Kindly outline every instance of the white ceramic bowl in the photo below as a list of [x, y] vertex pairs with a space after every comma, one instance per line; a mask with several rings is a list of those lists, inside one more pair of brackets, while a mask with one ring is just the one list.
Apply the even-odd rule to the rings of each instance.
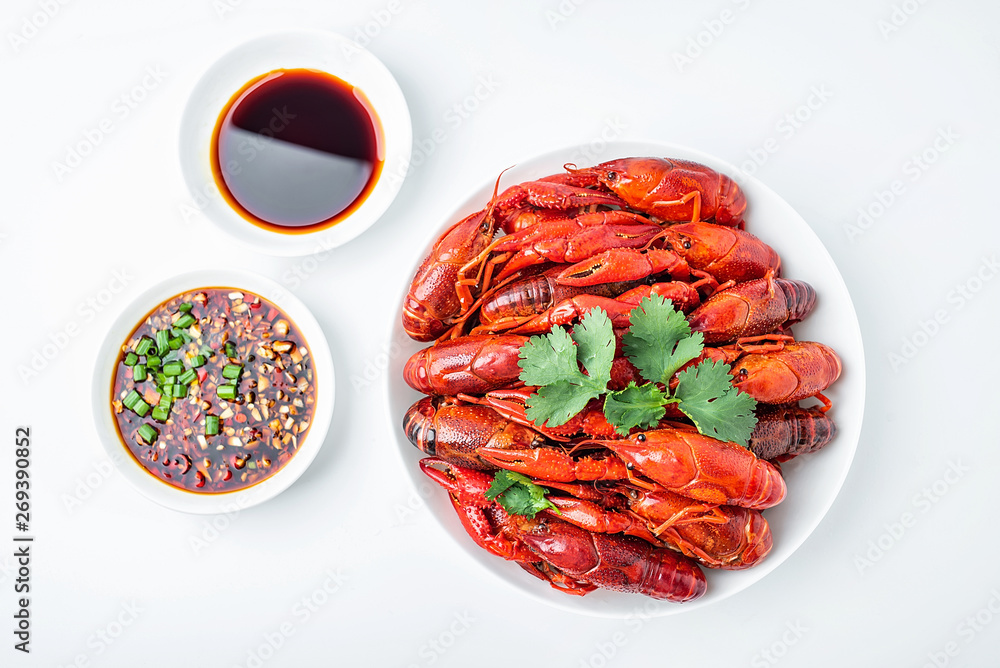
[[[155, 502], [172, 509], [191, 513], [212, 514], [250, 507], [274, 497], [289, 487], [310, 465], [324, 442], [333, 413], [335, 393], [334, 368], [327, 340], [317, 321], [302, 302], [273, 281], [247, 271], [204, 270], [173, 277], [145, 291], [122, 312], [111, 326], [97, 356], [92, 386], [92, 402], [96, 428], [104, 449], [127, 481], [137, 490]], [[248, 488], [232, 492], [204, 494], [187, 491], [164, 482], [147, 471], [129, 453], [118, 432], [110, 403], [111, 384], [121, 353], [121, 347], [144, 317], [161, 303], [181, 293], [207, 287], [232, 287], [256, 294], [274, 303], [297, 325], [305, 340], [313, 361], [317, 395], [312, 423], [296, 454], [272, 476]]]
[[[459, 547], [491, 574], [526, 594], [561, 609], [590, 615], [621, 618], [641, 612], [647, 615], [669, 615], [699, 608], [722, 600], [749, 587], [780, 566], [818, 526], [842, 487], [857, 448], [863, 416], [865, 389], [865, 362], [858, 319], [845, 284], [831, 257], [810, 227], [784, 200], [756, 179], [739, 176], [735, 167], [709, 155], [683, 147], [656, 143], [619, 142], [609, 144], [598, 162], [633, 156], [657, 156], [694, 160], [736, 178], [748, 197], [747, 229], [777, 250], [782, 259], [784, 277], [805, 280], [818, 291], [817, 308], [808, 318], [793, 328], [797, 339], [820, 341], [834, 348], [842, 358], [844, 373], [825, 394], [834, 402], [831, 412], [840, 434], [820, 452], [795, 458], [783, 466], [788, 491], [785, 501], [764, 513], [773, 531], [773, 550], [760, 565], [741, 571], [705, 570], [709, 589], [701, 599], [685, 604], [660, 603], [642, 596], [599, 590], [581, 598], [558, 592], [516, 566], [477, 547], [463, 529], [445, 493], [435, 485], [427, 504]], [[402, 379], [402, 369], [409, 355], [428, 345], [408, 339], [397, 316], [390, 337], [402, 350], [395, 358], [387, 376], [387, 406], [394, 439], [414, 484], [420, 489], [429, 482], [416, 465], [423, 454], [408, 441], [400, 426], [406, 409], [422, 395], [408, 387]], [[526, 159], [505, 173], [500, 187], [559, 172], [567, 161], [588, 167], [577, 146]], [[452, 223], [485, 206], [495, 185], [492, 179], [476, 191], [428, 236], [428, 244], [414, 259], [414, 265], [396, 303], [400, 308], [411, 277], [439, 234]]]
[[[194, 201], [205, 216], [239, 241], [263, 253], [284, 256], [305, 255], [330, 249], [351, 240], [371, 226], [385, 211], [398, 193], [409, 165], [412, 140], [412, 129], [406, 101], [392, 74], [375, 56], [347, 38], [334, 33], [318, 31], [301, 31], [268, 35], [248, 42], [228, 53], [212, 65], [193, 89], [183, 115], [180, 131], [180, 158], [183, 174]], [[331, 74], [363, 91], [380, 119], [384, 136], [384, 165], [375, 187], [360, 206], [346, 218], [328, 228], [305, 233], [285, 233], [269, 230], [251, 223], [230, 207], [221, 194], [212, 173], [211, 162], [212, 134], [220, 114], [233, 95], [252, 79], [275, 69], [313, 68]]]

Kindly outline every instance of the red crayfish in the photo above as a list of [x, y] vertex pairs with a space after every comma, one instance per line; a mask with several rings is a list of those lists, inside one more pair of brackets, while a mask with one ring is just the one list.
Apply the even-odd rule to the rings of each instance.
[[[747, 197], [732, 179], [696, 162], [660, 158], [622, 158], [586, 168], [566, 164], [564, 172], [499, 190], [499, 180], [484, 208], [445, 230], [419, 268], [403, 304], [403, 327], [413, 339], [434, 343], [412, 355], [402, 370], [405, 382], [424, 395], [407, 410], [402, 427], [408, 439], [427, 455], [420, 470], [445, 489], [466, 531], [479, 546], [518, 565], [563, 592], [581, 595], [600, 587], [681, 602], [703, 595], [707, 583], [700, 567], [743, 570], [767, 557], [774, 541], [764, 511], [784, 500], [787, 489], [778, 463], [825, 447], [838, 433], [823, 392], [841, 375], [842, 363], [835, 351], [820, 342], [796, 341], [789, 330], [816, 307], [816, 291], [803, 281], [782, 277], [782, 261], [774, 249], [744, 229]], [[652, 294], [669, 299], [707, 346], [677, 374], [706, 360], [727, 364], [733, 387], [757, 400], [756, 424], [746, 447], [702, 435], [676, 404], [668, 404], [660, 424], [623, 435], [608, 421], [598, 397], [560, 426], [537, 426], [527, 417], [534, 388], [521, 381], [520, 352], [530, 335], [575, 325], [590, 309], [601, 307], [608, 315], [617, 338], [609, 391], [645, 381], [621, 345], [634, 309]], [[545, 489], [552, 507], [530, 517], [508, 513], [499, 502], [486, 499], [495, 471], [515, 471]], [[676, 374], [659, 385], [671, 393], [680, 381]], [[806, 399], [818, 399], [820, 406], [799, 406]]]

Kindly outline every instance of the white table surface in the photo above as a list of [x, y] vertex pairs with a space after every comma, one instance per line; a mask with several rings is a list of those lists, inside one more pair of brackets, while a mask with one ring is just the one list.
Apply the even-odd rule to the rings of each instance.
[[[11, 0], [5, 4], [1, 56], [4, 206], [0, 218], [0, 264], [6, 286], [0, 513], [12, 529], [0, 531], [0, 613], [11, 630], [14, 611], [13, 508], [14, 430], [24, 424], [32, 429], [32, 652], [24, 656], [4, 630], [0, 666], [241, 666], [411, 665], [992, 666], [1000, 653], [1000, 535], [995, 526], [998, 443], [992, 420], [1000, 394], [992, 367], [998, 324], [996, 158], [1000, 144], [1000, 8], [985, 1], [800, 3], [787, 0], [685, 3], [560, 0], [486, 3], [190, 0], [160, 3]], [[664, 618], [603, 619], [562, 612], [527, 597], [488, 574], [455, 545], [414, 491], [385, 415], [383, 362], [401, 291], [431, 230], [470, 192], [508, 165], [553, 148], [597, 142], [602, 136], [683, 144], [745, 166], [802, 214], [835, 258], [854, 299], [865, 343], [868, 378], [865, 422], [853, 467], [833, 507], [808, 542], [762, 582], [715, 605]], [[169, 276], [207, 264], [252, 269], [283, 283], [311, 307], [330, 339], [337, 371], [338, 402], [328, 438], [314, 464], [290, 490], [263, 505], [226, 517], [191, 516], [163, 509], [138, 494], [108, 464], [92, 425], [89, 393], [94, 356], [112, 319], [140, 292]], [[191, 201], [178, 168], [177, 131], [187, 95], [205, 68], [230, 48], [271, 30], [323, 28], [362, 39], [398, 78], [412, 113], [416, 159], [395, 203], [368, 232], [319, 261], [226, 251], [233, 242], [205, 220], [180, 213]], [[106, 118], [112, 129], [78, 167], [59, 179], [53, 166]], [[69, 339], [37, 375], [24, 380], [16, 371], [49, 342]], [[143, 100], [128, 109], [119, 101], [152, 71]], [[174, 251], [172, 259], [133, 251], [142, 238]], [[858, 227], [859, 208], [873, 215]]]

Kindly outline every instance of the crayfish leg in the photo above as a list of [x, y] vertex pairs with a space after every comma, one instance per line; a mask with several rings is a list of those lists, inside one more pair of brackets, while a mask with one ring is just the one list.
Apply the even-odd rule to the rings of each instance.
[[[783, 350], [786, 343], [795, 341], [794, 336], [774, 333], [760, 335], [747, 337], [741, 337], [736, 340], [735, 345], [744, 352], [749, 353], [776, 352]], [[768, 343], [762, 343], [758, 344], [758, 342], [770, 342]]]
[[686, 194], [679, 199], [675, 200], [660, 200], [653, 202], [654, 205], [665, 206], [681, 206], [693, 200], [692, 223], [700, 222], [701, 204], [701, 192], [696, 190]]

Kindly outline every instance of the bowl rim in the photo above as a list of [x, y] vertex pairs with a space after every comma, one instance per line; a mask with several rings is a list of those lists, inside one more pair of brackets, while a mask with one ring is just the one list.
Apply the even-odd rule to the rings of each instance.
[[[333, 415], [335, 396], [335, 373], [328, 342], [318, 322], [303, 302], [272, 280], [247, 270], [209, 269], [190, 272], [170, 277], [146, 289], [122, 310], [111, 324], [94, 360], [91, 388], [94, 425], [103, 450], [129, 484], [138, 492], [164, 507], [193, 514], [215, 514], [248, 508], [273, 498], [288, 488], [312, 463], [325, 441]], [[110, 387], [122, 344], [144, 316], [167, 299], [192, 290], [210, 287], [230, 287], [258, 295], [274, 303], [299, 327], [312, 355], [317, 396], [313, 419], [303, 443], [286, 465], [268, 478], [245, 489], [221, 493], [201, 494], [172, 486], [149, 473], [130, 453], [120, 437], [110, 406]]]
[[[500, 581], [532, 598], [562, 610], [595, 617], [626, 618], [640, 610], [648, 616], [665, 616], [699, 609], [745, 592], [788, 560], [815, 531], [842, 490], [858, 447], [864, 415], [866, 377], [864, 348], [857, 313], [843, 277], [822, 241], [800, 214], [784, 198], [757, 179], [740, 171], [737, 166], [704, 152], [681, 145], [653, 140], [617, 140], [608, 142], [595, 164], [623, 156], [657, 155], [696, 161], [728, 175], [747, 191], [750, 232], [755, 234], [753, 214], [754, 198], [763, 197], [764, 208], [777, 207], [785, 219], [779, 224], [793, 227], [798, 235], [806, 237], [818, 254], [814, 259], [797, 258], [783, 265], [822, 265], [826, 282], [850, 310], [849, 322], [842, 322], [839, 333], [847, 342], [850, 358], [845, 360], [845, 372], [828, 393], [846, 405], [838, 415], [838, 440], [816, 453], [799, 456], [784, 466], [785, 474], [816, 458], [834, 470], [827, 482], [828, 490], [811, 517], [804, 520], [794, 536], [775, 535], [773, 551], [763, 563], [741, 572], [704, 569], [710, 576], [709, 595], [682, 605], [669, 603], [650, 605], [651, 599], [599, 590], [585, 597], [568, 596], [555, 591], [512, 564], [485, 552], [466, 538], [456, 515], [446, 502], [431, 496], [425, 502], [438, 523], [453, 540], [456, 547]], [[413, 462], [424, 455], [410, 445], [397, 426], [402, 416], [393, 414], [399, 401], [393, 394], [406, 392], [414, 398], [423, 396], [407, 387], [395, 389], [403, 382], [399, 371], [408, 354], [407, 345], [427, 346], [407, 338], [397, 316], [391, 324], [388, 335], [390, 344], [401, 345], [401, 352], [384, 377], [385, 406], [393, 440], [411, 484], [419, 492], [420, 482]], [[536, 172], [527, 178], [537, 178], [558, 168], [570, 156], [585, 154], [587, 145], [571, 145], [528, 156], [509, 171], [510, 184], [526, 172]], [[449, 216], [429, 232], [429, 240], [413, 264], [414, 271], [449, 221], [459, 220], [475, 210], [470, 203], [482, 193], [486, 200], [493, 189], [495, 177], [470, 190]], [[789, 514], [792, 522], [802, 514], [782, 503], [767, 512], [784, 517]], [[726, 585], [722, 594], [712, 597], [713, 583]], [[396, 304], [402, 304], [409, 284], [408, 280]], [[782, 245], [765, 236], [763, 240], [776, 248]], [[789, 482], [789, 492], [804, 485]], [[805, 320], [796, 329], [811, 329]], [[742, 579], [748, 580], [745, 584], [729, 584]]]
[[[301, 256], [328, 251], [350, 241], [371, 227], [387, 210], [400, 190], [409, 167], [412, 149], [412, 129], [410, 113], [402, 90], [390, 71], [375, 55], [347, 37], [331, 31], [303, 29], [265, 33], [240, 44], [220, 56], [205, 69], [190, 90], [180, 120], [178, 134], [178, 157], [184, 182], [197, 210], [240, 244], [265, 254], [279, 256]], [[383, 135], [383, 167], [374, 188], [352, 213], [335, 225], [309, 232], [283, 233], [253, 224], [228, 205], [221, 193], [212, 172], [210, 156], [211, 136], [221, 111], [236, 92], [253, 78], [275, 70], [305, 68], [327, 72], [362, 90], [379, 118]]]

